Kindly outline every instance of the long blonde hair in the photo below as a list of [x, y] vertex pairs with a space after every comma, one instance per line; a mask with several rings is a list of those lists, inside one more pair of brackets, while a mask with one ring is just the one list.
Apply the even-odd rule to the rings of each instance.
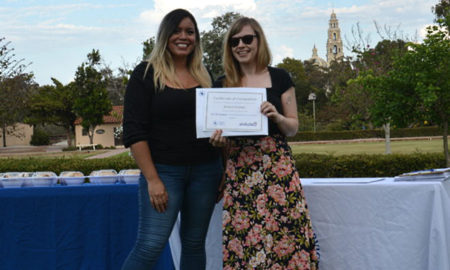
[[271, 62], [271, 55], [269, 47], [265, 36], [261, 26], [255, 19], [247, 17], [241, 17], [233, 22], [224, 39], [223, 50], [223, 64], [225, 73], [225, 77], [223, 85], [227, 87], [232, 87], [241, 86], [241, 80], [243, 76], [239, 63], [234, 57], [232, 53], [232, 49], [230, 43], [231, 38], [235, 35], [241, 31], [244, 26], [249, 25], [255, 32], [256, 36], [258, 40], [258, 46], [256, 59], [257, 69], [261, 70], [267, 67]]
[[152, 51], [147, 61], [148, 61], [147, 67], [145, 73], [146, 74], [150, 66], [152, 66], [154, 71], [153, 76], [155, 89], [163, 91], [167, 83], [168, 82], [173, 83], [180, 88], [184, 88], [181, 82], [175, 74], [175, 68], [173, 59], [171, 54], [167, 47], [169, 38], [176, 30], [183, 19], [187, 17], [192, 21], [195, 27], [195, 36], [196, 38], [193, 52], [188, 56], [187, 63], [188, 70], [195, 80], [203, 87], [211, 87], [211, 78], [208, 72], [202, 62], [202, 58], [203, 54], [201, 45], [199, 32], [196, 21], [192, 14], [188, 11], [183, 9], [175, 9], [166, 15], [163, 19], [159, 27], [155, 46]]

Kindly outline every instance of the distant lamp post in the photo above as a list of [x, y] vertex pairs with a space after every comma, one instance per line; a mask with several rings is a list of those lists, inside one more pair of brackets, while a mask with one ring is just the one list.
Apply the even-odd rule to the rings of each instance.
[[308, 97], [308, 100], [312, 100], [313, 104], [313, 131], [316, 132], [316, 127], [315, 110], [315, 106], [316, 94], [314, 93], [310, 93]]

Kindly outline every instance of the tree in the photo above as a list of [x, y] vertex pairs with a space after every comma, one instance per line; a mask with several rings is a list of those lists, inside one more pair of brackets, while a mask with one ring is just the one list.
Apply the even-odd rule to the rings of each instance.
[[389, 40], [385, 39], [377, 43], [377, 45], [373, 48], [368, 47], [367, 50], [357, 51], [360, 61], [356, 63], [357, 67], [362, 71], [367, 70], [371, 70], [377, 75], [385, 74], [392, 69], [395, 58], [403, 54], [407, 51], [406, 42], [403, 40], [398, 39], [396, 40]]
[[7, 42], [3, 36], [0, 40], [0, 78], [4, 79], [7, 78], [12, 78], [23, 73], [26, 68], [29, 64], [24, 64], [24, 59], [17, 59], [14, 53], [14, 48], [9, 47], [12, 42]]
[[432, 8], [433, 13], [435, 13], [436, 17], [435, 22], [436, 22], [440, 25], [446, 27], [448, 33], [450, 25], [450, 1], [448, 0], [440, 0], [440, 2], [434, 6]]
[[295, 85], [295, 91], [298, 108], [299, 111], [305, 111], [305, 108], [308, 102], [308, 95], [312, 92], [316, 91], [312, 91], [308, 84], [307, 78], [305, 72], [302, 61], [292, 58], [287, 57], [283, 59], [281, 63], [277, 64], [277, 67], [286, 70], [290, 75]]
[[[393, 62], [393, 58], [398, 52], [406, 50], [405, 46], [407, 40], [414, 40], [400, 31], [400, 23], [397, 27], [385, 26], [381, 26], [374, 20], [374, 25], [377, 33], [381, 41], [376, 44], [376, 46], [371, 46], [371, 38], [369, 34], [365, 34], [359, 23], [352, 27], [351, 32], [352, 41], [346, 38], [346, 47], [357, 55], [354, 57], [347, 57], [346, 61], [342, 61], [350, 68], [351, 72], [336, 73], [337, 76], [343, 78], [342, 74], [352, 74], [344, 82], [339, 84], [331, 91], [338, 91], [331, 97], [335, 101], [342, 101], [347, 104], [342, 104], [338, 103], [334, 105], [342, 105], [341, 109], [344, 111], [348, 106], [347, 98], [345, 96], [351, 97], [356, 103], [350, 104], [353, 109], [357, 109], [356, 114], [351, 113], [346, 117], [351, 127], [373, 126], [371, 115], [367, 107], [373, 103], [371, 97], [366, 88], [348, 84], [349, 80], [355, 79], [359, 74], [363, 74], [370, 70], [377, 75], [387, 73], [390, 69]], [[390, 132], [385, 125], [385, 131]], [[331, 87], [334, 84], [330, 83]]]
[[202, 46], [204, 51], [204, 55], [203, 60], [206, 67], [212, 74], [214, 78], [216, 78], [224, 73], [222, 65], [223, 44], [223, 40], [226, 33], [232, 22], [242, 16], [238, 13], [228, 12], [223, 15], [218, 17], [215, 17], [212, 22], [212, 30], [206, 31], [201, 32], [201, 36]]
[[[332, 110], [334, 107], [329, 106], [330, 100], [329, 98], [334, 88], [331, 84], [330, 77], [329, 69], [325, 67], [321, 67], [312, 61], [307, 60], [303, 62], [303, 63], [307, 84], [305, 87], [305, 91], [309, 93], [316, 93], [316, 99], [315, 103], [316, 109], [316, 119], [318, 129], [321, 125], [325, 125], [333, 121], [337, 118], [338, 114], [335, 114]], [[303, 102], [307, 102], [304, 106], [304, 110], [311, 114], [313, 110], [312, 102], [307, 100], [309, 95], [305, 97]], [[332, 62], [335, 63], [340, 64], [340, 62]]]
[[16, 130], [16, 124], [19, 122], [24, 122], [25, 117], [28, 109], [28, 105], [30, 96], [36, 86], [35, 82], [33, 80], [33, 74], [25, 73], [8, 78], [2, 78], [0, 82], [0, 127], [2, 131], [3, 146], [7, 147], [6, 135], [11, 135], [19, 138], [24, 135]]
[[66, 85], [64, 85], [55, 78], [51, 78], [54, 85], [46, 85], [39, 87], [36, 93], [31, 97], [30, 106], [30, 113], [26, 121], [27, 123], [38, 124], [51, 124], [65, 128], [67, 138], [68, 146], [72, 146], [72, 135], [74, 132], [74, 123], [77, 117], [74, 111], [74, 102], [76, 91], [75, 84], [72, 82]]
[[112, 105], [123, 105], [126, 86], [128, 82], [128, 78], [132, 71], [128, 69], [122, 67], [118, 69], [118, 74], [116, 75], [112, 69], [108, 65], [104, 65], [100, 72], [106, 81], [106, 87], [110, 101], [111, 101]]
[[306, 78], [310, 87], [316, 91], [323, 91], [327, 96], [327, 90], [329, 90], [328, 71], [327, 69], [319, 66], [313, 62], [307, 60], [303, 62], [303, 65]]
[[348, 81], [355, 78], [358, 70], [354, 68], [354, 61], [349, 58], [345, 58], [339, 62], [333, 61], [328, 68], [328, 96], [330, 96], [330, 101], [327, 108], [330, 112], [328, 117], [332, 117], [334, 115], [339, 121], [336, 123], [343, 129], [360, 129], [366, 126], [371, 126], [367, 111], [367, 105], [371, 102], [367, 98], [367, 94], [362, 89], [356, 88], [348, 84]]
[[443, 129], [444, 153], [448, 167], [450, 164], [448, 146], [448, 123], [450, 112], [450, 77], [450, 40], [447, 32], [436, 26], [428, 27], [428, 33], [422, 44], [408, 43], [409, 50], [399, 55], [393, 63], [392, 68], [389, 72], [382, 74], [377, 74], [371, 70], [359, 76], [355, 82], [369, 90], [374, 103], [371, 109], [374, 120], [394, 124], [400, 127], [406, 126], [413, 122], [420, 122], [427, 121], [434, 124], [439, 124]]
[[121, 67], [117, 68], [117, 73], [107, 64], [103, 63], [100, 72], [105, 79], [107, 83], [107, 89], [108, 95], [111, 101], [112, 105], [123, 105], [125, 92], [129, 77], [134, 69], [129, 66], [135, 66], [141, 61], [147, 60], [153, 50], [155, 43], [155, 37], [152, 37], [141, 43], [143, 44], [143, 52], [142, 59], [138, 60], [138, 62], [130, 65], [124, 62]]
[[392, 73], [393, 77], [398, 80], [402, 80], [410, 82], [413, 92], [415, 112], [415, 116], [417, 120], [426, 120], [440, 125], [443, 129], [444, 152], [448, 167], [450, 167], [450, 158], [448, 150], [448, 124], [450, 113], [450, 39], [448, 31], [445, 31], [437, 26], [427, 27], [428, 33], [422, 44], [409, 44], [411, 49], [405, 55], [397, 64]]
[[3, 146], [6, 147], [6, 134], [21, 137], [21, 134], [15, 133], [15, 124], [23, 120], [27, 107], [30, 94], [36, 85], [33, 80], [33, 73], [26, 73], [25, 70], [29, 64], [25, 64], [23, 59], [18, 59], [14, 53], [14, 48], [10, 48], [11, 42], [7, 42], [4, 38], [0, 38], [0, 126], [2, 133]]
[[143, 55], [142, 59], [144, 60], [148, 59], [148, 58], [153, 50], [156, 42], [155, 39], [155, 37], [153, 36], [142, 43], [143, 45]]
[[92, 52], [87, 55], [88, 61], [78, 67], [75, 76], [76, 97], [75, 99], [74, 110], [78, 117], [82, 118], [81, 123], [82, 127], [88, 131], [88, 135], [90, 140], [90, 144], [93, 144], [94, 133], [96, 126], [97, 126], [103, 123], [103, 116], [109, 114], [112, 108], [111, 101], [109, 100], [106, 88], [107, 83], [105, 79], [97, 69], [101, 59], [101, 57], [98, 50], [93, 49]]
[[[357, 54], [357, 60], [352, 63], [358, 73], [357, 79], [351, 79], [347, 82], [348, 86], [346, 92], [343, 96], [346, 103], [355, 104], [360, 104], [358, 112], [354, 112], [353, 116], [364, 122], [371, 122], [378, 126], [382, 126], [385, 132], [385, 154], [391, 154], [390, 143], [390, 139], [391, 115], [397, 112], [385, 109], [392, 105], [390, 100], [391, 92], [396, 91], [392, 89], [392, 82], [387, 83], [384, 78], [393, 67], [394, 60], [404, 54], [406, 51], [405, 41], [399, 39], [397, 40], [382, 40], [373, 48], [368, 47], [361, 50], [353, 49]], [[353, 102], [349, 102], [352, 97], [357, 97]], [[399, 105], [395, 101], [393, 105]]]
[[352, 83], [353, 78], [347, 77], [345, 84], [337, 84], [334, 88], [334, 92], [332, 98], [332, 102], [331, 106], [335, 108], [334, 112], [338, 115], [340, 115], [341, 123], [342, 127], [346, 129], [360, 129], [367, 126], [371, 127], [372, 125], [368, 108], [372, 105], [372, 101], [369, 96], [367, 88]]
[[359, 91], [364, 95], [366, 95], [367, 105], [367, 113], [371, 121], [377, 126], [382, 126], [385, 133], [385, 154], [391, 154], [390, 141], [390, 127], [393, 122], [400, 126], [404, 126], [410, 123], [410, 119], [403, 118], [404, 122], [400, 123], [396, 120], [402, 115], [411, 115], [410, 112], [411, 108], [404, 99], [393, 98], [396, 93], [407, 92], [409, 89], [408, 85], [400, 86], [401, 81], [395, 82], [386, 74], [381, 74], [377, 76], [373, 70], [368, 70], [360, 73], [356, 79], [349, 80], [349, 86]]

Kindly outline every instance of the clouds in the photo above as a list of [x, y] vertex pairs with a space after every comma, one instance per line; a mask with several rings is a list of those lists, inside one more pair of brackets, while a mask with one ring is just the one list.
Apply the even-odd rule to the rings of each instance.
[[273, 60], [274, 63], [278, 63], [282, 62], [283, 59], [287, 57], [293, 58], [294, 56], [294, 49], [286, 46], [285, 45], [281, 45], [280, 47], [275, 49], [274, 53]]
[[205, 19], [209, 20], [215, 17], [219, 16], [228, 11], [243, 12], [248, 12], [256, 10], [256, 4], [254, 0], [227, 0], [229, 1], [217, 0], [200, 1], [196, 0], [154, 0], [153, 8], [143, 11], [139, 16], [140, 21], [148, 25], [158, 24], [167, 13], [176, 8], [183, 8], [189, 10], [200, 22]]
[[321, 5], [314, 5], [304, 6], [301, 13], [299, 15], [300, 18], [309, 19], [317, 19], [326, 16], [328, 17], [332, 10], [337, 14], [339, 19], [348, 23], [355, 24], [358, 22], [362, 24], [372, 24], [373, 21], [377, 21], [383, 24], [396, 25], [401, 24], [406, 28], [410, 28], [409, 25], [417, 26], [417, 21], [425, 21], [429, 20], [431, 13], [431, 7], [436, 4], [434, 0], [377, 0], [372, 0], [370, 1], [345, 1], [350, 3], [346, 5], [342, 4], [336, 7], [328, 6], [327, 4]]
[[0, 19], [2, 22], [1, 32], [10, 40], [17, 42], [22, 42], [26, 40], [29, 42], [34, 40], [43, 42], [44, 41], [55, 43], [64, 42], [64, 40], [75, 38], [83, 38], [84, 35], [92, 36], [101, 34], [108, 30], [107, 27], [82, 20], [83, 13], [87, 14], [96, 10], [103, 10], [106, 6], [81, 3], [75, 4], [47, 5], [13, 7], [5, 8], [0, 11]]
[[[412, 36], [415, 32], [423, 33], [426, 25], [432, 23], [431, 6], [435, 5], [436, 0], [345, 0], [332, 2], [313, 0], [155, 0], [114, 1], [100, 0], [87, 1], [69, 0], [20, 0], [2, 0], [0, 9], [0, 33], [10, 41], [20, 57], [33, 62], [32, 68], [39, 83], [50, 82], [50, 77], [55, 76], [59, 79], [72, 77], [75, 70], [92, 48], [98, 49], [107, 62], [114, 68], [120, 66], [124, 60], [134, 63], [142, 53], [142, 42], [148, 38], [155, 35], [162, 17], [174, 8], [185, 8], [192, 12], [198, 22], [200, 31], [210, 31], [212, 19], [229, 11], [256, 18], [261, 24], [265, 32], [274, 57], [274, 65], [287, 56], [303, 60], [311, 58], [311, 49], [315, 43], [321, 57], [325, 57], [325, 46], [327, 37], [328, 21], [333, 8], [337, 15], [343, 36], [351, 36], [351, 28], [359, 22], [364, 32], [371, 35], [373, 41], [370, 45], [375, 45], [378, 37], [373, 23], [375, 19], [380, 26], [399, 26], [399, 30]], [[64, 65], [58, 64], [64, 57]]]

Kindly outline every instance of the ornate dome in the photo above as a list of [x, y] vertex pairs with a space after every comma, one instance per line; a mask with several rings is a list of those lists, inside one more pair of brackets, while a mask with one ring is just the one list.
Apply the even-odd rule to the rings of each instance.
[[318, 56], [316, 47], [315, 44], [312, 51], [313, 51], [312, 57], [309, 60], [309, 61], [318, 66], [324, 68], [328, 67], [328, 62]]

